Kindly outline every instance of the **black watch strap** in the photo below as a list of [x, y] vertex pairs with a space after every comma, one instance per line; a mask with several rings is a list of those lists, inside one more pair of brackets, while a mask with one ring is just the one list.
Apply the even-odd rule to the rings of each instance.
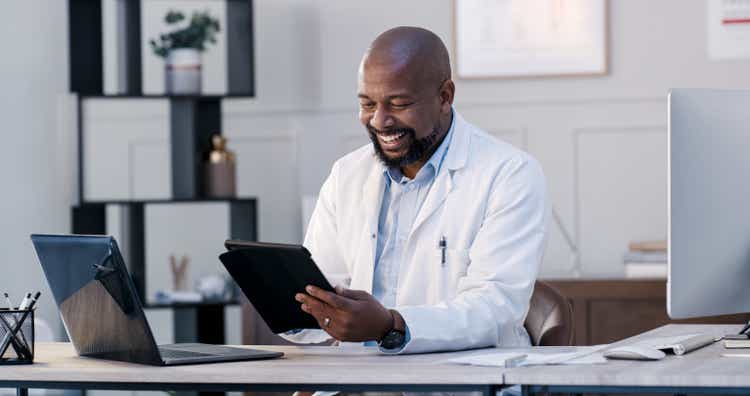
[[378, 345], [382, 348], [387, 349], [394, 349], [398, 348], [402, 346], [405, 340], [405, 332], [397, 329], [392, 329], [380, 340]]
[[405, 340], [406, 335], [403, 320], [398, 312], [390, 310], [393, 320], [393, 327], [378, 341], [378, 345], [382, 348], [387, 349], [395, 349], [401, 347]]

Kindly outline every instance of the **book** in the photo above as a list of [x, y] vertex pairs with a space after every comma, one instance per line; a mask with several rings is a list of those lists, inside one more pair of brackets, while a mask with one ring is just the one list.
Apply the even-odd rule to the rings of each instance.
[[656, 240], [654, 241], [643, 241], [631, 242], [629, 245], [629, 251], [652, 252], [667, 252], [667, 240]]
[[668, 274], [668, 267], [666, 262], [661, 263], [655, 262], [656, 263], [640, 262], [627, 262], [625, 265], [625, 278], [636, 278], [659, 279], [666, 279]]
[[602, 364], [607, 362], [600, 351], [609, 345], [597, 345], [595, 346], [589, 346], [577, 347], [571, 352], [564, 352], [542, 351], [538, 349], [528, 349], [511, 352], [501, 349], [496, 349], [489, 353], [483, 353], [477, 354], [470, 352], [468, 355], [450, 359], [445, 361], [448, 363], [479, 366], [485, 366], [511, 368], [525, 366], [548, 365], [579, 365]]
[[633, 262], [662, 263], [667, 263], [667, 252], [647, 252], [627, 251], [623, 256], [624, 263]]
[[631, 242], [629, 246], [630, 250], [623, 255], [623, 260], [625, 268], [625, 278], [634, 278], [665, 279], [668, 275], [666, 241], [647, 241], [645, 242]]

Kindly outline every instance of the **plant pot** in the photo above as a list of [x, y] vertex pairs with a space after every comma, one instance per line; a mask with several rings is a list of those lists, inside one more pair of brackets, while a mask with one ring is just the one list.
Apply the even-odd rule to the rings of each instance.
[[189, 48], [172, 49], [166, 57], [165, 70], [165, 86], [167, 94], [175, 94], [188, 95], [201, 93], [201, 54], [197, 49]]

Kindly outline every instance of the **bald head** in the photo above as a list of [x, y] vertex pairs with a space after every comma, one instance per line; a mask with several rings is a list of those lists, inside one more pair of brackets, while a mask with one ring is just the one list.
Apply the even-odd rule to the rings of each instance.
[[415, 74], [426, 83], [436, 87], [445, 81], [451, 78], [451, 69], [448, 51], [440, 38], [432, 32], [423, 28], [402, 26], [385, 31], [375, 39], [365, 53], [362, 62], [362, 68], [372, 65], [388, 65], [394, 70], [404, 73]]

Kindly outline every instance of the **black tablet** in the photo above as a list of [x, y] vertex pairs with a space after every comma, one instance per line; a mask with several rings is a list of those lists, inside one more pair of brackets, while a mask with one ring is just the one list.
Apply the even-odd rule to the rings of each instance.
[[295, 329], [307, 329], [320, 328], [314, 317], [301, 310], [299, 302], [294, 299], [296, 293], [305, 293], [304, 286], [313, 285], [334, 293], [334, 290], [312, 259], [308, 250], [300, 245], [253, 242], [236, 240], [226, 240], [225, 247], [229, 250], [218, 257], [263, 319], [274, 333], [280, 333]]

